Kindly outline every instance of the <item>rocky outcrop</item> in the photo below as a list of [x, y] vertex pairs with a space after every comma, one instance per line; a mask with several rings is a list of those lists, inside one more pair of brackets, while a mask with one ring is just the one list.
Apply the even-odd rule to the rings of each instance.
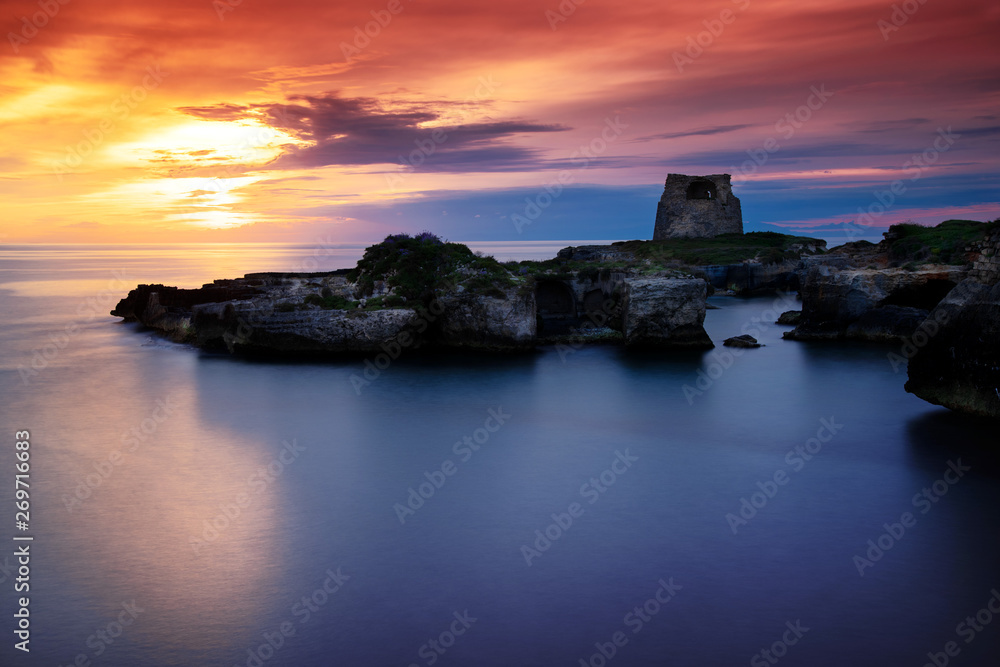
[[[712, 346], [703, 326], [707, 284], [696, 278], [650, 277], [638, 279], [610, 271], [603, 276], [545, 277], [475, 292], [460, 286], [442, 289], [428, 305], [381, 307], [355, 299], [357, 288], [340, 274], [249, 274], [241, 279], [214, 282], [199, 289], [180, 289], [159, 285], [140, 285], [119, 302], [112, 314], [143, 324], [179, 342], [187, 342], [208, 350], [253, 355], [327, 355], [360, 354], [403, 348], [431, 347], [493, 351], [515, 351], [533, 348], [539, 341], [541, 321], [554, 330], [553, 322], [564, 324], [565, 331], [548, 330], [545, 336], [577, 335], [584, 330], [599, 330], [600, 335], [581, 338], [602, 342], [618, 337], [634, 346]], [[405, 301], [387, 292], [378, 298], [385, 304]], [[631, 307], [625, 307], [631, 287]]]
[[1000, 418], [1000, 283], [989, 286], [967, 279], [945, 298], [923, 325], [926, 335], [918, 340], [916, 335], [911, 344], [916, 351], [909, 363], [906, 390], [929, 402], [966, 413]]
[[995, 233], [983, 242], [969, 279], [961, 283], [944, 298], [920, 326], [918, 332], [902, 347], [903, 357], [910, 357], [906, 390], [929, 402], [965, 413], [1000, 418], [1000, 268], [996, 259], [1000, 246], [1000, 234]]
[[180, 289], [159, 284], [151, 285], [140, 285], [119, 302], [111, 314], [160, 331], [175, 341], [183, 342], [189, 339], [191, 334], [191, 312], [194, 305], [245, 298], [258, 293], [260, 282], [236, 284], [236, 281], [218, 281], [198, 289]]
[[535, 295], [533, 291], [508, 288], [504, 293], [504, 298], [459, 293], [442, 296], [438, 300], [443, 311], [437, 321], [435, 343], [444, 347], [499, 351], [527, 349], [535, 345], [537, 337], [537, 325]]
[[712, 237], [722, 234], [744, 232], [740, 200], [733, 194], [730, 174], [717, 174], [705, 176], [691, 176], [680, 174], [668, 174], [663, 193], [658, 205], [655, 221], [653, 240], [683, 237]]
[[654, 348], [684, 346], [706, 348], [715, 347], [703, 327], [706, 309], [707, 285], [703, 280], [693, 278], [634, 278], [625, 281], [624, 300], [623, 333], [626, 346], [633, 348]]
[[796, 326], [801, 322], [801, 311], [795, 310], [797, 311], [786, 311], [781, 313], [775, 324]]
[[968, 272], [964, 267], [929, 265], [913, 271], [898, 269], [839, 269], [828, 265], [814, 265], [805, 272], [800, 291], [803, 303], [801, 321], [795, 330], [783, 333], [785, 338], [800, 340], [848, 339], [901, 342], [913, 333], [929, 312]]

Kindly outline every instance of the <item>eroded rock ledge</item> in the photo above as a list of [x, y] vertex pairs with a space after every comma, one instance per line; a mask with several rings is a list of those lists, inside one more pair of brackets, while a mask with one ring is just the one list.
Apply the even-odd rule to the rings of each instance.
[[[624, 345], [634, 347], [713, 347], [704, 327], [707, 283], [694, 277], [613, 275], [604, 280], [590, 276], [567, 275], [536, 278], [478, 293], [461, 285], [439, 290], [429, 302], [372, 308], [369, 303], [392, 295], [384, 286], [377, 286], [376, 296], [361, 297], [361, 289], [341, 272], [298, 274], [249, 274], [241, 279], [217, 281], [197, 289], [181, 289], [160, 285], [140, 285], [121, 300], [111, 314], [153, 329], [178, 342], [186, 342], [208, 350], [245, 354], [312, 355], [362, 354], [382, 351], [387, 347], [515, 351], [533, 349], [543, 337], [567, 336], [585, 343], [587, 329], [617, 330]], [[350, 308], [325, 307], [330, 303], [351, 304]]]
[[911, 335], [941, 299], [966, 277], [968, 269], [958, 266], [927, 265], [916, 270], [839, 268], [834, 264], [813, 265], [805, 271], [800, 292], [803, 304], [801, 318], [797, 328], [784, 334], [785, 338], [796, 340], [819, 340], [846, 339], [891, 342], [901, 342]]

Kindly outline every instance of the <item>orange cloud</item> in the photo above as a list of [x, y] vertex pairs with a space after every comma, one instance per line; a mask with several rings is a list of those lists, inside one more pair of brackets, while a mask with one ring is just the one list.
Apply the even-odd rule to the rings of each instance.
[[[445, 0], [311, 3], [285, 0], [185, 0], [148, 3], [102, 0], [42, 3], [59, 11], [45, 13], [38, 2], [5, 2], [7, 44], [0, 50], [0, 188], [5, 213], [0, 232], [8, 241], [87, 240], [201, 240], [213, 229], [226, 238], [284, 239], [315, 224], [330, 224], [355, 238], [376, 238], [377, 222], [329, 212], [352, 202], [385, 205], [442, 191], [539, 187], [562, 170], [573, 170], [575, 183], [614, 187], [659, 184], [667, 171], [715, 172], [738, 167], [773, 137], [782, 144], [748, 179], [759, 183], [805, 182], [828, 190], [863, 181], [877, 185], [932, 139], [936, 127], [950, 125], [967, 136], [934, 167], [939, 177], [964, 176], [987, 190], [996, 186], [999, 88], [995, 65], [1000, 9], [985, 0], [927, 3], [902, 21], [884, 1], [714, 0], [694, 5], [650, 0], [482, 4]], [[778, 123], [808, 102], [811, 86], [826, 86], [834, 95], [789, 137]], [[929, 211], [958, 205], [941, 186]], [[608, 122], [624, 128], [610, 141], [601, 139]], [[449, 138], [435, 143], [435, 129]]]

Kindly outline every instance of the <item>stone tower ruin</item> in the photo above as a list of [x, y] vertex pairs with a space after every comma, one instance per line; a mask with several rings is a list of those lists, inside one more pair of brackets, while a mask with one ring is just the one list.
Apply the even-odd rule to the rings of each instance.
[[744, 233], [740, 200], [733, 194], [730, 174], [719, 174], [704, 176], [692, 176], [680, 174], [668, 174], [663, 194], [658, 205], [653, 236], [653, 240], [683, 237], [711, 237], [727, 233]]

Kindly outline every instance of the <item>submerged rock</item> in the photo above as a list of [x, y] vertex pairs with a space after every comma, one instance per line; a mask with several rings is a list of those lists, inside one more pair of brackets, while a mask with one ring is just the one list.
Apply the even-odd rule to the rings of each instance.
[[745, 348], [758, 348], [763, 346], [753, 337], [749, 335], [741, 335], [739, 336], [729, 338], [724, 341], [723, 346]]

